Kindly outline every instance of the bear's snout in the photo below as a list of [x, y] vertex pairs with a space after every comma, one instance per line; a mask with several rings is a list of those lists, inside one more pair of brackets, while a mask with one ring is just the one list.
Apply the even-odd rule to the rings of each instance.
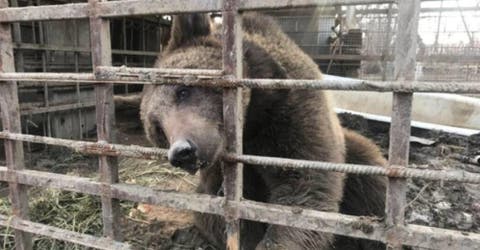
[[178, 167], [183, 169], [191, 174], [195, 174], [198, 169], [197, 162], [197, 148], [192, 142], [188, 140], [182, 139], [183, 140], [178, 140], [173, 143], [170, 148], [168, 152], [168, 160], [173, 166]]

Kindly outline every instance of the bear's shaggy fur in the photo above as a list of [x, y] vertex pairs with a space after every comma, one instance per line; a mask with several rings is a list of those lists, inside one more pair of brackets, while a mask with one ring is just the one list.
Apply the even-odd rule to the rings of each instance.
[[[385, 161], [377, 147], [367, 139], [353, 132], [342, 128], [330, 102], [327, 91], [294, 89], [282, 90], [271, 90], [253, 89], [245, 95], [246, 115], [244, 129], [244, 152], [248, 154], [341, 163], [345, 162], [378, 165], [385, 165]], [[258, 166], [244, 166], [244, 198], [256, 201], [295, 206], [323, 211], [340, 212], [356, 215], [384, 215], [385, 179], [380, 177], [346, 175], [338, 172], [284, 169]], [[146, 86], [142, 100], [141, 113], [147, 135], [152, 142], [158, 145], [164, 133], [171, 145], [179, 134], [198, 145], [207, 147], [208, 159], [213, 161], [209, 166], [200, 169], [201, 180], [197, 192], [216, 195], [222, 192], [222, 163], [218, 156], [224, 148], [223, 141], [222, 94], [219, 90], [190, 87], [193, 94], [180, 102], [173, 97], [179, 88], [171, 86]], [[307, 79], [321, 79], [322, 75], [316, 64], [291, 40], [281, 30], [271, 18], [255, 13], [243, 14], [244, 48], [244, 74], [246, 78]], [[208, 17], [196, 14], [174, 18], [172, 37], [166, 51], [159, 57], [158, 66], [166, 68], [187, 68], [222, 69], [221, 35], [212, 31]], [[242, 221], [242, 249], [374, 249], [381, 248], [380, 244], [341, 237], [336, 238], [331, 234], [248, 221]], [[221, 249], [226, 245], [224, 219], [219, 216], [197, 213], [196, 224], [209, 240]]]

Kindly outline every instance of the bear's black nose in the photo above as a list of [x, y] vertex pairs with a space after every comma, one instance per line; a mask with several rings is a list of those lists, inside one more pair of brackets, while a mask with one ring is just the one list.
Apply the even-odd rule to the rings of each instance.
[[174, 166], [179, 167], [183, 169], [192, 174], [194, 174], [198, 168], [196, 163], [197, 161], [197, 149], [195, 145], [188, 140], [176, 140], [171, 146], [168, 153], [168, 159], [170, 163]]

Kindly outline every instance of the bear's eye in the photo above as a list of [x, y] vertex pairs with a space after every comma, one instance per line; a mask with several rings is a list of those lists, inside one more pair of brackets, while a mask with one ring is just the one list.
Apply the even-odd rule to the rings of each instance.
[[176, 97], [177, 101], [183, 101], [187, 99], [190, 95], [191, 91], [190, 88], [186, 87], [181, 87], [176, 90]]

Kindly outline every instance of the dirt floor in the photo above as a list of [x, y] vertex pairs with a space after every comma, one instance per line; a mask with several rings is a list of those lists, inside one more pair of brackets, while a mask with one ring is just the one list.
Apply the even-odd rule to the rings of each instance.
[[[409, 223], [480, 233], [480, 187], [477, 185], [417, 180], [408, 180], [408, 204], [406, 218]], [[130, 202], [122, 202], [122, 210], [125, 215], [121, 223], [125, 240], [129, 242], [137, 249], [216, 249], [202, 238], [192, 224], [192, 213], [187, 211], [178, 211], [168, 208]], [[80, 232], [96, 235], [101, 235], [100, 201], [95, 197], [67, 192], [32, 189], [30, 203], [32, 220]], [[480, 173], [480, 166], [463, 163], [456, 159], [458, 155], [467, 156], [480, 154], [480, 135], [465, 137], [436, 132], [413, 129], [410, 157], [410, 161], [416, 168], [429, 169], [460, 169]], [[119, 159], [121, 181], [147, 186], [157, 189], [193, 192], [199, 177], [189, 175], [178, 169], [171, 167], [168, 163], [133, 159]], [[58, 149], [49, 149], [47, 155], [39, 145], [37, 151], [27, 156], [28, 160], [27, 164], [33, 169], [96, 178], [97, 163], [95, 157], [84, 156]], [[388, 149], [388, 124], [370, 121], [351, 115], [340, 115], [344, 126], [354, 129], [374, 140], [381, 147], [386, 157]], [[117, 114], [118, 142], [124, 144], [148, 145], [137, 119], [135, 109]], [[42, 238], [36, 238], [36, 249], [85, 249], [74, 245]], [[0, 245], [5, 249], [12, 249], [13, 233], [11, 229], [4, 229], [0, 238]], [[0, 213], [9, 214], [9, 204], [6, 198], [0, 200]]]
[[[475, 184], [466, 184], [451, 182], [429, 181], [415, 179], [408, 179], [408, 185], [406, 219], [408, 223], [480, 233], [480, 186]], [[410, 163], [415, 167], [421, 169], [451, 170], [460, 169], [480, 174], [480, 166], [464, 163], [458, 160], [459, 156], [472, 156], [480, 154], [480, 134], [467, 137], [448, 134], [436, 131], [427, 131], [413, 128], [410, 153]], [[372, 139], [380, 146], [386, 157], [388, 152], [388, 124], [365, 120], [361, 117], [349, 115], [341, 115], [344, 126], [352, 128]]]

